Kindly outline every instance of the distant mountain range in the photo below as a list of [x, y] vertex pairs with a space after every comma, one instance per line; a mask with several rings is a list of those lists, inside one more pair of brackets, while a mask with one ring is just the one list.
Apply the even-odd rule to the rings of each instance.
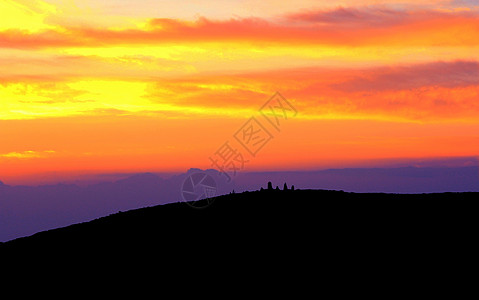
[[152, 173], [136, 174], [126, 178], [112, 182], [105, 182], [84, 186], [72, 184], [61, 184], [37, 186], [10, 186], [0, 182], [0, 242], [33, 234], [37, 232], [87, 221], [114, 213], [144, 207], [182, 201], [181, 185], [189, 175], [202, 172], [210, 175], [217, 183], [217, 195], [227, 194], [234, 190], [238, 192], [261, 189], [268, 181], [272, 181], [273, 185], [282, 188], [284, 183], [294, 184], [296, 188], [325, 189], [361, 192], [416, 193], [479, 191], [479, 168], [474, 166], [470, 167], [414, 168], [416, 167], [359, 169], [335, 169], [316, 171], [260, 172], [240, 173], [228, 184], [225, 177], [215, 170], [190, 169], [186, 173], [172, 176], [166, 179]]

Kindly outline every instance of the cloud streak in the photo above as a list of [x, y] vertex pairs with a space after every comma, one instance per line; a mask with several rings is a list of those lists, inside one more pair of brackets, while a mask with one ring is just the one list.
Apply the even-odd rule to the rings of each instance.
[[0, 158], [21, 159], [42, 158], [47, 157], [51, 155], [56, 153], [56, 151], [50, 150], [42, 151], [38, 151], [26, 150], [28, 151], [16, 152], [11, 152], [3, 154], [0, 154]]
[[272, 87], [281, 86], [281, 90], [302, 113], [298, 118], [313, 119], [335, 118], [354, 119], [370, 119], [433, 122], [449, 120], [463, 120], [474, 121], [479, 113], [479, 107], [476, 100], [479, 95], [479, 63], [474, 61], [457, 61], [386, 67], [379, 67], [355, 69], [351, 68], [297, 68], [238, 74], [231, 76], [204, 76], [194, 79], [160, 81], [150, 86], [146, 97], [154, 102], [160, 102], [167, 98], [178, 107], [198, 106], [219, 111], [240, 108], [250, 108], [253, 112], [255, 105], [265, 100], [268, 95], [274, 93]]
[[409, 11], [374, 8], [338, 8], [333, 10], [326, 10], [291, 14], [286, 16], [278, 22], [260, 18], [238, 18], [226, 20], [214, 20], [202, 17], [194, 21], [186, 21], [165, 18], [149, 20], [143, 28], [111, 29], [84, 26], [80, 27], [57, 26], [58, 28], [34, 33], [22, 30], [8, 30], [0, 32], [0, 46], [10, 48], [100, 47], [104, 46], [132, 44], [153, 45], [168, 43], [226, 42], [237, 41], [260, 43], [291, 43], [333, 45], [375, 45], [379, 44], [414, 45], [479, 45], [479, 21], [478, 13], [472, 12]]
[[479, 63], [472, 61], [459, 61], [455, 62], [438, 62], [408, 66], [396, 66], [373, 69], [365, 72], [353, 79], [340, 83], [331, 85], [338, 90], [351, 92], [360, 91], [377, 91], [406, 90], [430, 87], [459, 88], [479, 85]]

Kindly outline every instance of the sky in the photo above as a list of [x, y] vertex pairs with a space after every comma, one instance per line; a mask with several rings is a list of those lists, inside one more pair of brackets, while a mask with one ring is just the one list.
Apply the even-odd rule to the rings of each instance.
[[103, 0], [0, 0], [0, 180], [9, 184], [34, 184], [46, 178], [56, 180], [88, 174], [124, 172], [180, 172], [193, 168], [222, 168], [232, 176], [237, 171], [293, 170], [353, 166], [374, 166], [387, 161], [467, 157], [478, 157], [479, 144], [479, 0], [395, 0], [391, 1], [357, 0], [337, 1], [207, 0]]

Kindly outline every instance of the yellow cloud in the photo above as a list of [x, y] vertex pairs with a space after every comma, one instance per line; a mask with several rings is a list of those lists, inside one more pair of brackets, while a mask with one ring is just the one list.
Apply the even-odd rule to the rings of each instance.
[[12, 29], [21, 30], [26, 30], [31, 32], [35, 32], [53, 28], [53, 26], [46, 24], [44, 21], [46, 17], [56, 12], [55, 6], [46, 3], [42, 1], [32, 0], [24, 1], [26, 0], [2, 0], [0, 3], [0, 31]]
[[38, 158], [42, 158], [48, 156], [48, 155], [56, 153], [56, 151], [50, 150], [42, 151], [38, 151], [26, 150], [28, 151], [18, 152], [12, 152], [4, 154], [0, 154], [0, 158], [14, 158], [21, 159]]

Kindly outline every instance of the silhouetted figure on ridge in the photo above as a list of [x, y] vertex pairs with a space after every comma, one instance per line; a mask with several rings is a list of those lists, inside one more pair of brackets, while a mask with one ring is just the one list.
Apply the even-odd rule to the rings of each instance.
[[272, 184], [269, 180], [268, 185], [268, 190], [273, 190]]
[[296, 190], [295, 189], [294, 185], [292, 185], [291, 188], [292, 191]]
[[284, 183], [283, 189], [284, 191], [288, 190], [288, 188], [286, 183]]

